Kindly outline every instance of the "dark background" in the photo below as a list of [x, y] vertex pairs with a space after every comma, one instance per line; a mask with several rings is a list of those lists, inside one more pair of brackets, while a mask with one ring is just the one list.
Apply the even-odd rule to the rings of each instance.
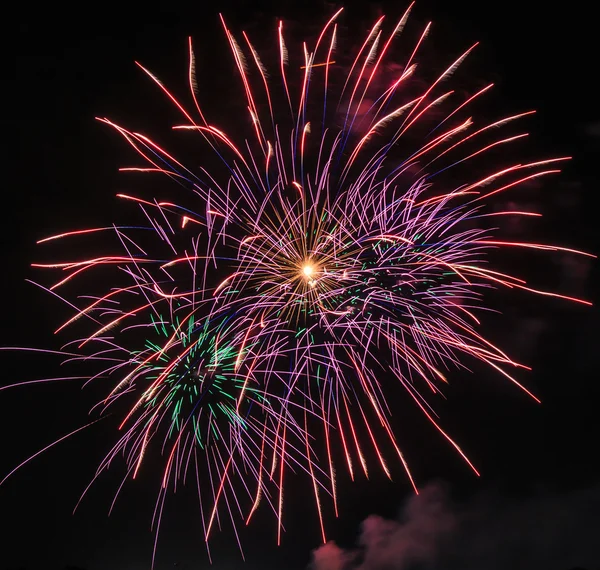
[[[217, 15], [222, 10], [232, 25], [275, 33], [275, 17], [288, 18], [296, 29], [322, 24], [334, 10], [333, 5], [316, 2], [171, 3], [160, 6], [88, 4], [79, 7], [14, 5], [5, 16], [2, 125], [3, 159], [1, 244], [3, 306], [0, 346], [52, 346], [52, 331], [66, 311], [23, 279], [36, 277], [29, 264], [44, 255], [34, 242], [47, 234], [111, 222], [119, 215], [115, 194], [128, 188], [116, 168], [134, 163], [132, 153], [93, 117], [105, 116], [146, 133], [163, 132], [174, 122], [169, 104], [132, 62], [139, 60], [169, 85], [185, 90], [187, 35], [194, 36], [197, 54], [208, 70], [198, 76], [201, 90], [209, 93], [211, 75], [234, 71]], [[567, 493], [599, 484], [597, 461], [599, 428], [597, 419], [599, 330], [597, 308], [583, 308], [557, 300], [541, 301], [528, 298], [506, 305], [506, 318], [487, 321], [491, 337], [535, 369], [520, 377], [544, 402], [539, 407], [490, 372], [460, 375], [439, 407], [445, 425], [464, 446], [484, 475], [477, 480], [426, 423], [416, 423], [405, 440], [415, 474], [422, 483], [443, 477], [458, 502], [490, 489], [518, 503], [539, 492]], [[446, 60], [478, 39], [482, 42], [470, 70], [498, 84], [497, 93], [487, 102], [512, 112], [536, 108], [539, 114], [528, 124], [542, 157], [567, 154], [575, 157], [562, 175], [532, 194], [545, 216], [544, 226], [536, 226], [537, 237], [565, 246], [600, 252], [597, 224], [597, 165], [600, 147], [594, 7], [578, 0], [555, 7], [543, 2], [418, 2], [412, 26], [433, 19], [432, 40]], [[146, 479], [127, 486], [111, 518], [105, 517], [121, 473], [118, 464], [100, 481], [74, 517], [72, 508], [113, 440], [99, 423], [35, 460], [0, 487], [0, 568], [60, 568], [71, 563], [93, 570], [149, 569], [153, 538], [148, 528], [158, 487]], [[35, 451], [85, 422], [95, 394], [69, 384], [20, 388], [0, 393], [0, 477]], [[248, 563], [243, 566], [229, 530], [215, 537], [215, 568], [304, 568], [319, 542], [318, 524], [307, 494], [287, 492], [287, 532], [281, 548], [275, 547], [276, 522], [266, 514], [243, 534]], [[328, 521], [330, 537], [351, 547], [361, 522], [372, 513], [393, 519], [410, 490], [398, 468], [394, 484], [378, 476], [351, 485], [340, 476], [341, 519]], [[192, 492], [181, 493], [168, 504], [158, 549], [157, 568], [208, 568]], [[543, 270], [532, 277], [537, 284], [597, 301], [598, 268], [549, 254]], [[0, 384], [56, 375], [54, 359], [1, 353]], [[404, 3], [348, 3], [344, 22], [366, 30], [382, 8], [391, 20], [400, 17]], [[231, 93], [211, 93], [205, 100], [215, 124]], [[577, 517], [577, 513], [556, 512], [556, 516]]]

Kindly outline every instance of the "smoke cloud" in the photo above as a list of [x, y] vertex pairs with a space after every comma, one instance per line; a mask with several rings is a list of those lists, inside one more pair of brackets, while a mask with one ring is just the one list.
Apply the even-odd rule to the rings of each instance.
[[397, 520], [387, 520], [375, 515], [370, 516], [362, 523], [356, 546], [347, 550], [331, 542], [314, 551], [310, 570], [570, 570], [577, 567], [592, 570], [600, 570], [600, 486], [564, 493], [540, 493], [526, 500], [519, 500], [488, 492], [480, 495], [465, 503], [454, 503], [445, 487], [438, 484], [432, 484], [406, 502]]

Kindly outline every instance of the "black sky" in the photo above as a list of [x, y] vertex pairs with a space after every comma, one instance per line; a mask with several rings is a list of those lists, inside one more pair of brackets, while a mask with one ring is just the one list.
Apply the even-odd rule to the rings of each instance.
[[[234, 26], [272, 33], [276, 17], [289, 18], [297, 27], [324, 22], [334, 5], [320, 2], [228, 2], [205, 5], [200, 1], [191, 5], [174, 2], [159, 7], [94, 4], [73, 8], [16, 4], [5, 20], [3, 86], [2, 283], [3, 301], [0, 345], [47, 346], [65, 310], [23, 280], [36, 277], [28, 264], [41, 258], [36, 239], [74, 227], [110, 223], [117, 214], [116, 193], [126, 187], [116, 168], [130, 163], [131, 153], [93, 118], [103, 115], [149, 133], [169, 127], [173, 117], [163, 97], [133, 63], [138, 59], [168, 84], [185, 87], [187, 36], [193, 35], [198, 53], [207, 50], [210, 73], [223, 72], [218, 60], [233, 70], [217, 16], [222, 10]], [[519, 505], [542, 493], [574, 493], [579, 489], [598, 489], [598, 349], [600, 338], [597, 308], [584, 309], [558, 301], [527, 300], [508, 302], [505, 318], [487, 324], [494, 338], [533, 367], [533, 372], [520, 377], [543, 399], [538, 407], [489, 371], [460, 376], [440, 405], [445, 425], [464, 445], [484, 475], [477, 480], [424, 422], [417, 419], [406, 444], [416, 475], [424, 483], [442, 477], [456, 501], [469, 500], [479, 493], [499, 493]], [[541, 155], [569, 154], [575, 157], [560, 178], [527, 195], [544, 212], [546, 223], [533, 229], [541, 239], [598, 253], [600, 245], [597, 217], [600, 134], [597, 79], [597, 41], [593, 8], [578, 0], [555, 7], [543, 2], [450, 2], [422, 0], [416, 7], [415, 22], [434, 21], [432, 40], [445, 58], [479, 39], [482, 43], [469, 70], [497, 83], [499, 92], [487, 102], [509, 112], [536, 108], [539, 114], [528, 124]], [[149, 480], [130, 485], [110, 519], [105, 516], [120, 474], [118, 465], [99, 484], [74, 518], [71, 514], [73, 506], [113, 439], [98, 426], [41, 456], [0, 488], [0, 568], [58, 568], [71, 563], [93, 570], [135, 570], [149, 567], [153, 538], [148, 529], [157, 489]], [[0, 392], [0, 478], [31, 453], [85, 422], [95, 395], [65, 384]], [[275, 548], [275, 522], [266, 514], [245, 535], [248, 564], [243, 566], [229, 531], [214, 541], [215, 569], [305, 568], [320, 540], [313, 505], [301, 492], [288, 494], [288, 531], [281, 548]], [[332, 539], [352, 547], [361, 522], [373, 514], [392, 519], [411, 490], [397, 469], [394, 484], [379, 477], [351, 485], [341, 480], [342, 517], [328, 522]], [[192, 493], [171, 500], [159, 548], [157, 568], [207, 568]], [[534, 265], [535, 281], [598, 301], [598, 266], [573, 265], [567, 258], [549, 256], [544, 266]], [[54, 360], [1, 354], [1, 385], [57, 373]], [[382, 8], [391, 19], [401, 16], [405, 3], [347, 4], [346, 21], [367, 28]], [[215, 118], [230, 94], [214, 93], [207, 102]], [[566, 516], [561, 502], [552, 516]]]

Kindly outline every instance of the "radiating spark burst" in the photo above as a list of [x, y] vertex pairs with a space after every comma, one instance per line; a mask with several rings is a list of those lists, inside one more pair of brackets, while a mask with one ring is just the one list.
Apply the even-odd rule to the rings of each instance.
[[[386, 37], [381, 17], [358, 48], [349, 70], [334, 62], [340, 9], [325, 25], [313, 47], [301, 45], [302, 65], [289, 67], [283, 22], [276, 28], [277, 53], [271, 75], [245, 32], [240, 43], [221, 19], [239, 76], [253, 134], [243, 141], [239, 135], [247, 121], [242, 116], [235, 136], [210, 123], [201, 109], [191, 39], [189, 45], [190, 111], [151, 72], [140, 66], [182, 114], [186, 122], [173, 128], [199, 133], [227, 171], [190, 168], [149, 138], [102, 118], [139, 153], [144, 165], [121, 170], [165, 175], [191, 191], [192, 206], [119, 194], [120, 198], [138, 204], [148, 222], [147, 227], [107, 227], [79, 230], [45, 238], [43, 242], [114, 233], [121, 247], [120, 254], [37, 266], [62, 270], [62, 277], [48, 289], [57, 297], [65, 284], [100, 267], [118, 269], [119, 281], [83, 306], [64, 299], [76, 312], [57, 332], [85, 320], [92, 328], [85, 338], [69, 344], [82, 350], [68, 357], [110, 363], [98, 375], [116, 380], [103, 405], [104, 410], [129, 397], [133, 402], [121, 425], [124, 435], [101, 465], [98, 474], [121, 452], [127, 457], [127, 474], [136, 477], [152, 447], [162, 448], [166, 463], [154, 521], [158, 529], [167, 490], [191, 472], [196, 476], [207, 545], [211, 530], [225, 518], [248, 523], [261, 503], [266, 501], [276, 514], [278, 543], [283, 529], [285, 477], [291, 467], [310, 476], [323, 540], [325, 536], [324, 497], [329, 496], [338, 515], [336, 474], [344, 464], [353, 480], [361, 470], [368, 477], [371, 455], [391, 479], [390, 453], [398, 459], [416, 492], [417, 487], [390, 420], [394, 408], [386, 397], [391, 382], [397, 383], [475, 472], [475, 466], [439, 424], [426, 396], [438, 394], [449, 366], [463, 367], [469, 357], [486, 363], [537, 400], [509, 371], [523, 366], [478, 333], [485, 289], [503, 286], [590, 304], [584, 300], [530, 288], [524, 279], [489, 267], [486, 252], [502, 247], [587, 254], [569, 248], [503, 240], [485, 223], [490, 216], [538, 216], [535, 212], [485, 210], [490, 198], [534, 179], [559, 172], [564, 157], [499, 167], [485, 157], [528, 134], [486, 138], [532, 112], [481, 124], [466, 111], [491, 85], [463, 98], [442, 86], [476, 46], [469, 48], [419, 91], [412, 82], [430, 25], [399, 61], [391, 48], [406, 25], [411, 6]], [[162, 242], [147, 247], [136, 232], [150, 229]], [[395, 58], [395, 78], [385, 75], [385, 61]], [[343, 89], [336, 89], [336, 72], [342, 76]]]

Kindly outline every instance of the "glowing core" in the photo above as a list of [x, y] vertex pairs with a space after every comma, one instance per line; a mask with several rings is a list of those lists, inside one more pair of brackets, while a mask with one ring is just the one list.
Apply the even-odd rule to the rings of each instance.
[[304, 275], [308, 278], [309, 278], [313, 275], [314, 271], [314, 267], [310, 264], [305, 264], [302, 269]]

